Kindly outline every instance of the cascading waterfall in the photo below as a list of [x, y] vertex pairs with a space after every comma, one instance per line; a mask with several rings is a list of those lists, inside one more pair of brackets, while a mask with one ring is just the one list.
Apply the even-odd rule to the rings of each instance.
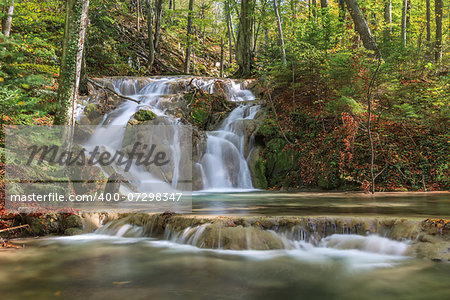
[[[206, 133], [207, 139], [205, 152], [197, 163], [202, 178], [203, 190], [253, 189], [252, 181], [247, 161], [247, 155], [250, 145], [246, 140], [245, 121], [254, 119], [261, 106], [244, 103], [256, 99], [251, 91], [242, 89], [240, 84], [230, 80], [224, 80], [225, 90], [228, 101], [239, 102], [239, 104], [222, 123], [217, 130]], [[170, 183], [172, 189], [177, 189], [179, 171], [181, 167], [180, 162], [181, 150], [176, 148], [180, 143], [177, 127], [183, 126], [179, 119], [169, 114], [163, 104], [164, 96], [179, 92], [181, 81], [188, 81], [184, 77], [169, 77], [164, 78], [129, 79], [128, 78], [111, 80], [112, 88], [118, 93], [134, 99], [138, 102], [126, 101], [117, 108], [105, 116], [95, 132], [85, 146], [86, 149], [100, 143], [110, 151], [120, 150], [128, 121], [141, 108], [149, 109], [159, 117], [163, 117], [165, 124], [170, 125], [174, 128], [173, 136], [169, 137], [168, 143], [172, 146], [172, 158], [175, 162], [172, 171], [173, 177]], [[152, 184], [161, 184], [161, 180], [137, 166], [132, 166], [129, 172], [133, 178], [128, 178], [141, 192], [154, 189]], [[184, 83], [184, 90], [188, 90], [190, 85], [210, 93], [214, 92], [215, 79], [194, 78], [190, 80], [189, 85]]]
[[205, 189], [227, 189], [234, 188], [249, 189], [253, 188], [252, 181], [245, 155], [245, 120], [253, 119], [259, 110], [259, 106], [240, 105], [230, 113], [230, 114], [223, 122], [218, 130], [207, 133], [207, 147], [201, 163], [203, 168], [203, 181]]
[[120, 237], [132, 237], [130, 238], [159, 236], [163, 239], [154, 241], [155, 245], [162, 245], [170, 247], [181, 247], [181, 245], [188, 245], [200, 249], [218, 250], [222, 251], [239, 250], [242, 254], [263, 255], [262, 252], [266, 252], [268, 256], [276, 254], [287, 253], [295, 256], [311, 258], [334, 256], [341, 257], [345, 256], [362, 257], [370, 262], [378, 262], [378, 259], [402, 259], [407, 252], [409, 246], [407, 242], [396, 241], [373, 234], [364, 236], [351, 233], [345, 234], [333, 232], [323, 235], [319, 232], [309, 231], [296, 227], [273, 230], [259, 230], [252, 227], [234, 228], [228, 228], [209, 223], [177, 229], [172, 228], [170, 223], [166, 226], [162, 235], [153, 232], [157, 218], [143, 226], [133, 226], [122, 220], [113, 221], [98, 229], [96, 234]]

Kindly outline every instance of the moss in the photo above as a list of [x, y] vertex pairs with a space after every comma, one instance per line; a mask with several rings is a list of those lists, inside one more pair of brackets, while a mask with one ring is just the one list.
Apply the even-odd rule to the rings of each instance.
[[287, 143], [282, 139], [273, 139], [267, 143], [266, 148], [266, 156], [265, 154], [266, 162], [265, 166], [266, 168], [265, 174], [267, 175], [268, 183], [269, 187], [279, 186], [285, 186], [288, 180], [287, 176], [292, 168], [295, 154], [290, 150], [283, 150]]
[[137, 111], [134, 116], [134, 119], [140, 122], [148, 121], [152, 120], [156, 118], [156, 114], [149, 110], [144, 109], [140, 109], [142, 110]]
[[268, 188], [268, 184], [267, 179], [265, 173], [265, 164], [263, 160], [262, 159], [258, 159], [255, 163], [254, 168], [254, 183], [256, 188], [262, 189], [266, 189]]

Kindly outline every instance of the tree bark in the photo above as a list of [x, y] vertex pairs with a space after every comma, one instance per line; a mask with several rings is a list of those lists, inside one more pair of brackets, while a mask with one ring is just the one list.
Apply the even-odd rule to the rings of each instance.
[[154, 47], [153, 28], [153, 5], [152, 0], [147, 0], [147, 24], [148, 38], [147, 43], [149, 55], [148, 56], [148, 62], [147, 66], [150, 73], [151, 73], [154, 61], [155, 55]]
[[14, 0], [10, 0], [9, 4], [7, 7], [6, 12], [7, 16], [2, 20], [2, 33], [7, 37], [11, 36], [10, 35], [12, 23], [12, 19], [14, 11]]
[[440, 61], [442, 54], [442, 46], [443, 24], [443, 0], [435, 0], [435, 11], [436, 33], [435, 54], [435, 61], [438, 62]]
[[75, 125], [75, 112], [77, 103], [78, 91], [85, 37], [88, 21], [88, 14], [89, 0], [67, 0], [66, 5], [65, 28], [64, 33], [63, 48], [60, 71], [58, 93], [57, 99], [59, 106], [56, 113], [54, 123], [56, 125]]
[[232, 35], [231, 18], [230, 11], [229, 0], [225, 1], [225, 10], [227, 26], [227, 30], [229, 47], [229, 63], [232, 64], [232, 46], [233, 40], [235, 44], [233, 33]]
[[193, 16], [194, 0], [189, 0], [189, 9], [188, 13], [187, 30], [187, 41], [185, 57], [184, 69], [184, 73], [189, 74], [190, 68], [191, 45], [191, 38], [192, 30]]
[[406, 47], [407, 45], [407, 27], [406, 29], [407, 23], [407, 16], [408, 0], [403, 0], [402, 9], [401, 29], [401, 37], [403, 46]]
[[[282, 56], [282, 60], [283, 66], [286, 66], [286, 54], [284, 40], [281, 21], [280, 15], [278, 9], [277, 0], [275, 0], [273, 1], [274, 7], [274, 11], [277, 19], [278, 33], [279, 33], [280, 45]], [[326, 1], [328, 0], [324, 0]]]
[[316, 0], [312, 0], [311, 4], [311, 8], [310, 9], [312, 12], [312, 14], [315, 20], [317, 17], [317, 4]]
[[[392, 0], [385, 0], [384, 13], [384, 22], [386, 27], [385, 30], [385, 41], [389, 41], [391, 40], [392, 32]], [[428, 1], [430, 0], [426, 0]]]
[[374, 51], [378, 57], [380, 53], [375, 40], [371, 32], [367, 22], [359, 7], [359, 6], [356, 0], [345, 0], [351, 16], [355, 25], [355, 29], [359, 34], [363, 42], [363, 44], [366, 49]]
[[222, 78], [224, 75], [224, 45], [223, 38], [221, 38], [221, 45], [220, 62], [220, 77]]
[[328, 0], [320, 0], [321, 6], [322, 9], [327, 8], [328, 8], [329, 5]]
[[253, 65], [252, 40], [253, 35], [252, 30], [253, 26], [252, 25], [253, 20], [252, 15], [253, 11], [252, 6], [252, 0], [241, 0], [241, 9], [239, 17], [240, 21], [239, 26], [236, 49], [236, 60], [239, 66], [239, 68], [235, 75], [243, 77], [243, 76], [247, 76], [251, 73]]
[[137, 0], [137, 30], [139, 33], [140, 29], [140, 18], [141, 4], [141, 0]]
[[155, 24], [154, 43], [154, 48], [155, 52], [158, 52], [159, 47], [159, 43], [161, 26], [161, 22], [163, 11], [163, 6], [164, 0], [156, 0], [156, 5], [155, 20]]
[[431, 7], [430, 0], [426, 0], [426, 27], [427, 35], [426, 37], [428, 44], [431, 40]]

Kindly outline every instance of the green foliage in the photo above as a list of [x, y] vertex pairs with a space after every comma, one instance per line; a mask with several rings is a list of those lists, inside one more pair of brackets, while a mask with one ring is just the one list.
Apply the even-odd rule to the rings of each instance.
[[340, 116], [344, 113], [350, 113], [356, 115], [362, 114], [364, 111], [362, 105], [353, 99], [345, 96], [343, 96], [336, 100], [332, 100], [326, 103], [324, 107], [324, 111], [331, 115]]

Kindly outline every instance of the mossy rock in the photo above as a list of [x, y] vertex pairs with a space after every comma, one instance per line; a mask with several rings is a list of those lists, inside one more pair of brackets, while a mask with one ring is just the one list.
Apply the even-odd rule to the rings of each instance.
[[253, 179], [255, 187], [261, 189], [266, 189], [268, 188], [268, 184], [267, 179], [265, 173], [265, 165], [264, 161], [260, 158], [255, 163], [253, 167], [253, 173], [254, 177]]
[[92, 121], [102, 116], [103, 114], [103, 113], [99, 105], [94, 103], [90, 103], [84, 108], [84, 112], [87, 117], [90, 121]]
[[75, 228], [82, 228], [83, 226], [83, 222], [82, 218], [78, 215], [71, 215], [63, 219], [62, 224], [63, 222], [63, 227], [64, 229]]
[[134, 118], [135, 119], [140, 122], [143, 122], [155, 119], [156, 118], [156, 114], [149, 110], [145, 109], [141, 109], [135, 113]]

